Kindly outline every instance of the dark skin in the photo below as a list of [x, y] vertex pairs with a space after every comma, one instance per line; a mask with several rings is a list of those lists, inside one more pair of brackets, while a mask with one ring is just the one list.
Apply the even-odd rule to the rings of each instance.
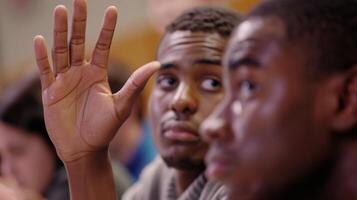
[[50, 66], [45, 41], [42, 36], [36, 36], [34, 40], [34, 49], [41, 80], [45, 122], [48, 133], [56, 149], [58, 155], [64, 164], [68, 175], [71, 195], [71, 200], [94, 199], [116, 199], [114, 183], [108, 151], [108, 146], [118, 129], [128, 117], [134, 102], [138, 97], [145, 84], [152, 74], [159, 69], [160, 64], [156, 61], [145, 65], [134, 72], [118, 93], [112, 93], [108, 85], [107, 67], [110, 48], [117, 17], [117, 9], [112, 6], [106, 10], [101, 31], [91, 58], [88, 62], [84, 57], [85, 41], [85, 31], [87, 14], [86, 9], [88, 3], [84, 0], [74, 0], [74, 10], [72, 22], [72, 31], [68, 40], [68, 28], [67, 9], [63, 6], [57, 6], [54, 11], [54, 35], [52, 53], [53, 67]]
[[[86, 61], [84, 57], [86, 14], [86, 0], [74, 0], [74, 8], [71, 37], [67, 42], [68, 28], [67, 9], [62, 6], [55, 7], [54, 16], [53, 69], [49, 63], [45, 42], [43, 36], [36, 36], [34, 40], [35, 54], [38, 67], [41, 74], [42, 94], [44, 105], [44, 112], [47, 130], [59, 156], [64, 163], [68, 175], [71, 194], [71, 199], [116, 199], [113, 177], [108, 152], [108, 146], [114, 135], [127, 118], [135, 100], [151, 75], [157, 71], [161, 65], [156, 61], [143, 66], [133, 73], [121, 90], [116, 93], [111, 93], [107, 79], [107, 66], [110, 47], [117, 16], [117, 8], [109, 7], [106, 11], [101, 32], [90, 61]], [[198, 134], [199, 125], [223, 96], [223, 90], [220, 83], [222, 68], [220, 64], [227, 38], [222, 38], [218, 34], [181, 32], [165, 35], [158, 52], [158, 59], [164, 62], [157, 77], [161, 77], [155, 87], [151, 102], [154, 133], [157, 137], [156, 142], [164, 158], [171, 157], [173, 162], [168, 164], [176, 169], [176, 177], [177, 195], [181, 194], [205, 168], [203, 160], [207, 147]], [[170, 78], [176, 79], [173, 86]], [[162, 74], [171, 75], [168, 80], [166, 76]]]
[[202, 139], [198, 133], [198, 128], [201, 123], [211, 112], [223, 96], [223, 89], [221, 81], [222, 70], [221, 61], [226, 43], [227, 39], [215, 33], [205, 33], [185, 31], [177, 31], [165, 35], [160, 45], [158, 53], [158, 61], [162, 64], [160, 69], [156, 75], [155, 83], [150, 100], [149, 120], [153, 131], [154, 141], [160, 154], [168, 165], [175, 169], [177, 194], [180, 194], [205, 170], [204, 159], [208, 146]]
[[302, 45], [292, 44], [286, 40], [285, 26], [280, 19], [271, 17], [263, 18], [255, 17], [243, 22], [233, 36], [225, 56], [224, 71], [226, 93], [223, 101], [207, 120], [202, 124], [201, 132], [205, 140], [210, 143], [210, 149], [206, 157], [208, 177], [222, 180], [231, 187], [231, 199], [262, 199], [266, 200], [287, 199], [357, 199], [355, 182], [357, 175], [356, 139], [350, 136], [356, 133], [357, 117], [357, 66], [353, 67], [348, 71], [317, 78], [312, 78], [308, 75], [306, 65], [306, 53]]

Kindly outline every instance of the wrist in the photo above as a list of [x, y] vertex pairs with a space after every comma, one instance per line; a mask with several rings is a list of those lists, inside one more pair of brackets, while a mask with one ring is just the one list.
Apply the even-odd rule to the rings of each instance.
[[87, 168], [91, 167], [91, 168], [95, 167], [99, 165], [102, 165], [106, 163], [110, 163], [108, 148], [107, 148], [99, 150], [83, 153], [80, 155], [74, 156], [70, 159], [62, 159], [63, 162], [67, 170], [86, 167]]
[[70, 191], [72, 200], [79, 200], [86, 199], [90, 200], [99, 199], [108, 199], [112, 200], [116, 199], [114, 180], [112, 172], [112, 168], [108, 151], [108, 149], [89, 153], [79, 159], [70, 162], [66, 162], [65, 165], [69, 181]]

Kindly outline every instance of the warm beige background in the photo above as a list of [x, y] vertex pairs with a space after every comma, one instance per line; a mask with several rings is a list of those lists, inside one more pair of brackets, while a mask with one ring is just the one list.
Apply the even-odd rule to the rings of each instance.
[[[37, 34], [44, 34], [50, 47], [52, 40], [52, 11], [55, 6], [59, 4], [67, 5], [71, 14], [72, 8], [72, 0], [0, 0], [0, 84], [5, 81], [24, 71], [35, 69], [34, 65], [32, 46], [32, 38]], [[115, 34], [113, 49], [111, 57], [119, 59], [133, 69], [154, 58], [154, 52], [160, 36], [149, 28], [146, 6], [146, 0], [88, 0], [87, 50], [89, 54], [97, 37], [104, 11], [107, 6], [114, 5], [119, 8], [119, 13], [118, 28]], [[229, 5], [244, 13], [260, 0], [230, 0]]]
[[[43, 34], [50, 44], [51, 43], [52, 13], [52, 9], [58, 4], [66, 5], [72, 11], [72, 0], [0, 0], [0, 68], [2, 75], [9, 75], [19, 67], [25, 65], [33, 65], [32, 56], [32, 38], [37, 34]], [[88, 0], [88, 15], [87, 36], [89, 44], [93, 44], [96, 38], [101, 24], [102, 16], [106, 7], [113, 4], [119, 8], [118, 30], [116, 33], [116, 38], [120, 35], [141, 26], [146, 23], [145, 20], [146, 16], [145, 9], [145, 0]], [[88, 46], [87, 50], [91, 48]], [[22, 9], [21, 5], [24, 5]]]

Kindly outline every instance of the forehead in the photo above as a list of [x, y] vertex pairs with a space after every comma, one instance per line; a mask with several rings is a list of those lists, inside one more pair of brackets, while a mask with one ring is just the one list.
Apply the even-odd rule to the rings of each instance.
[[280, 43], [284, 40], [286, 35], [285, 31], [285, 27], [282, 20], [278, 18], [274, 17], [263, 18], [259, 17], [254, 17], [244, 21], [240, 24], [234, 32], [228, 48], [227, 54], [230, 54], [247, 46], [250, 44], [261, 45], [265, 45], [273, 43]]
[[159, 47], [158, 54], [158, 60], [162, 63], [174, 63], [193, 62], [196, 60], [221, 60], [227, 43], [227, 38], [225, 38], [216, 33], [193, 32], [189, 31], [176, 31], [172, 33], [167, 33], [162, 40]]
[[29, 139], [31, 134], [27, 133], [22, 130], [15, 127], [13, 127], [2, 122], [0, 122], [0, 138], [2, 138], [0, 143], [8, 142], [12, 141], [11, 142], [29, 141], [27, 140]]
[[283, 21], [276, 17], [269, 17], [265, 18], [259, 17], [252, 17], [244, 21], [238, 26], [233, 35], [229, 43], [226, 55], [225, 54], [224, 62], [225, 66], [229, 66], [231, 61], [236, 58], [247, 56], [246, 53], [249, 52], [249, 56], [253, 57], [263, 55], [271, 55], [277, 52], [277, 50], [281, 51], [281, 49], [286, 47], [286, 30]]
[[234, 33], [232, 39], [234, 41], [241, 41], [248, 40], [253, 38], [266, 39], [281, 39], [285, 38], [286, 33], [285, 28], [285, 26], [282, 20], [276, 17], [269, 17], [265, 18], [259, 17], [253, 17], [241, 23]]
[[236, 30], [230, 42], [223, 62], [225, 78], [228, 79], [237, 77], [232, 72], [239, 69], [253, 73], [259, 72], [260, 76], [266, 78], [267, 80], [272, 79], [272, 76], [279, 76], [293, 80], [305, 80], [307, 69], [309, 56], [306, 52], [305, 44], [301, 44], [295, 41], [290, 41], [286, 29], [284, 22], [280, 19], [276, 17], [268, 17], [264, 18], [256, 17], [244, 21]]

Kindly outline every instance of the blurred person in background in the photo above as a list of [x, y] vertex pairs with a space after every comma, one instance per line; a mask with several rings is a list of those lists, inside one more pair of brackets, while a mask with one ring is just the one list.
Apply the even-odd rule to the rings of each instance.
[[7, 178], [0, 177], [0, 199], [3, 200], [46, 200], [43, 196], [34, 191], [29, 189], [25, 189], [17, 184], [16, 182]]
[[[25, 191], [32, 191], [41, 195], [48, 200], [64, 200], [69, 199], [68, 183], [66, 173], [63, 164], [57, 156], [55, 149], [47, 133], [44, 120], [41, 96], [41, 86], [38, 74], [31, 73], [23, 75], [19, 78], [7, 84], [0, 96], [0, 169], [1, 177], [11, 181], [15, 187]], [[131, 180], [125, 169], [118, 162], [113, 165], [113, 172], [116, 185], [115, 185], [118, 197], [131, 185]]]
[[0, 140], [1, 176], [5, 178], [14, 180], [19, 187], [33, 191], [50, 200], [69, 199], [68, 183], [62, 162], [58, 158], [54, 148], [47, 134], [42, 109], [41, 93], [39, 77], [33, 74], [10, 83], [8, 85], [1, 94], [0, 101]]

